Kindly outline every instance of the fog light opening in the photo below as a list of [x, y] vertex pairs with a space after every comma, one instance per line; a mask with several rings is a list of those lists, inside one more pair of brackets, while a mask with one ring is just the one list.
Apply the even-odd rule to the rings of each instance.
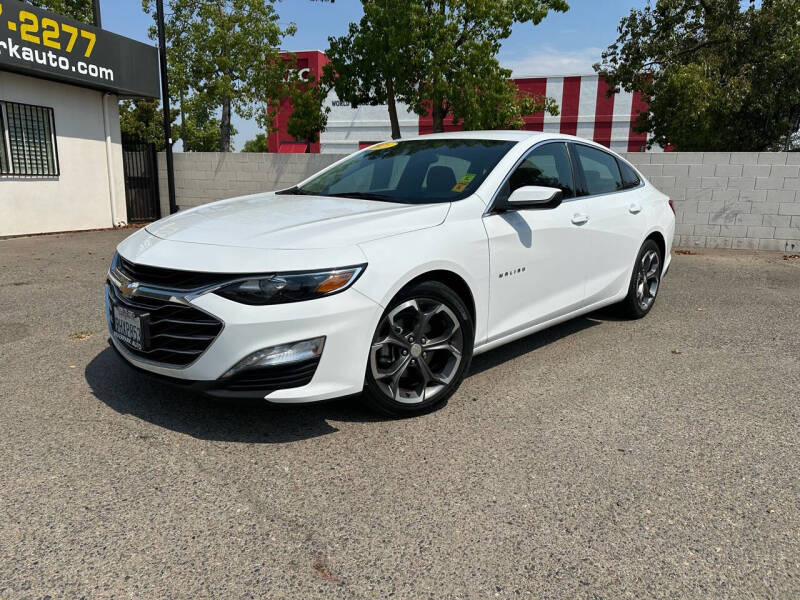
[[221, 378], [228, 378], [243, 370], [258, 367], [265, 367], [304, 361], [320, 357], [323, 351], [326, 337], [322, 336], [316, 338], [264, 348], [248, 355], [223, 374]]

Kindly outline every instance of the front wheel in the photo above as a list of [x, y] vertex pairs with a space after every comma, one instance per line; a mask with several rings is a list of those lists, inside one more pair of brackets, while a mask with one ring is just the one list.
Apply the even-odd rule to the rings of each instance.
[[393, 416], [410, 416], [427, 412], [441, 406], [457, 390], [465, 375], [471, 360], [474, 341], [474, 327], [470, 315], [461, 298], [447, 286], [438, 282], [429, 281], [413, 285], [400, 293], [392, 302], [381, 318], [371, 344], [365, 380], [364, 400], [380, 412]]
[[634, 266], [627, 296], [620, 304], [620, 308], [625, 316], [634, 319], [642, 318], [649, 312], [655, 301], [660, 285], [663, 267], [661, 252], [655, 241], [648, 239], [641, 247]]

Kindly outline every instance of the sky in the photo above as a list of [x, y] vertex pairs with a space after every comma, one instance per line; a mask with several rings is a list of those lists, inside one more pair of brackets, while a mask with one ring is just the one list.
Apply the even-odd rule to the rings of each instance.
[[[565, 13], [552, 13], [535, 27], [528, 24], [516, 25], [512, 34], [504, 43], [498, 58], [503, 66], [512, 69], [514, 76], [572, 75], [593, 73], [592, 64], [599, 61], [602, 50], [615, 40], [620, 19], [633, 8], [642, 8], [647, 0], [568, 0], [571, 9]], [[283, 49], [290, 51], [326, 49], [328, 36], [344, 35], [350, 22], [356, 22], [362, 17], [360, 0], [336, 0], [333, 4], [308, 0], [283, 0], [275, 3], [283, 24], [294, 22], [299, 30], [293, 37], [285, 39]], [[101, 0], [101, 10], [104, 29], [148, 43], [153, 43], [148, 37], [148, 28], [152, 22], [152, 17], [142, 12], [140, 0]], [[236, 149], [241, 149], [245, 141], [254, 137], [259, 131], [255, 123], [233, 117], [238, 132], [233, 142]]]

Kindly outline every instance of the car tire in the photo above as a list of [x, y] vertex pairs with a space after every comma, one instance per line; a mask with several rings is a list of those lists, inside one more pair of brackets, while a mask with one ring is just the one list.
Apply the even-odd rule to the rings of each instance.
[[654, 240], [648, 238], [641, 247], [636, 259], [631, 277], [627, 296], [618, 306], [623, 316], [632, 319], [640, 319], [647, 315], [654, 304], [660, 285], [663, 268], [663, 258], [660, 248]]
[[436, 281], [425, 281], [408, 286], [396, 296], [381, 317], [372, 340], [366, 371], [363, 399], [372, 408], [385, 415], [396, 417], [407, 417], [426, 413], [441, 408], [459, 387], [469, 368], [474, 346], [474, 324], [464, 301], [448, 286]]

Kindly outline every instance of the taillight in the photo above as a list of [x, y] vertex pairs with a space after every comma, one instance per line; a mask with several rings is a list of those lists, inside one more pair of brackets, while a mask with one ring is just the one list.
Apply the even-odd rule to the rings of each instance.
[[674, 215], [675, 213], [675, 208], [672, 199], [668, 199], [668, 203], [673, 213]]

